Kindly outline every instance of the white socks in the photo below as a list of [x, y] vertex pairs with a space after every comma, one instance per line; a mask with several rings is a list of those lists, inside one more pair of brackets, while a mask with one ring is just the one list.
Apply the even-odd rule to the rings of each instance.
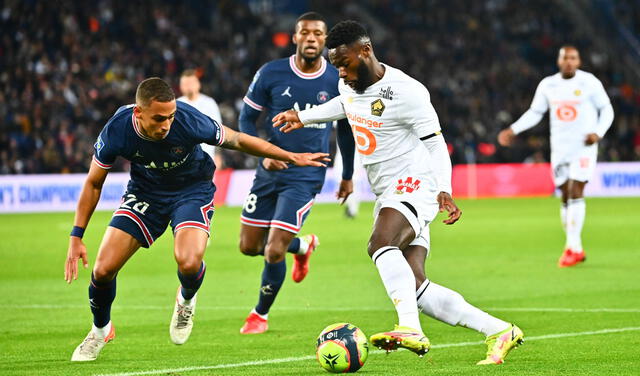
[[566, 235], [567, 214], [567, 204], [563, 203], [561, 203], [560, 213], [561, 219], [562, 228]]
[[434, 318], [453, 326], [458, 325], [473, 329], [484, 334], [486, 336], [490, 336], [506, 329], [510, 324], [496, 318], [466, 302], [460, 294], [454, 291], [430, 281], [426, 280], [416, 292], [418, 306], [423, 313]]
[[580, 198], [576, 199], [569, 199], [568, 201], [566, 217], [566, 248], [568, 248], [575, 252], [581, 252], [583, 251], [581, 239], [581, 233], [585, 218], [586, 206], [584, 198]]
[[418, 308], [416, 303], [415, 286], [415, 279], [411, 268], [399, 248], [391, 246], [379, 248], [373, 255], [372, 259], [378, 270], [383, 283], [390, 298], [394, 304], [398, 315], [399, 325], [409, 327], [421, 331], [421, 327], [419, 319]]
[[104, 338], [110, 333], [112, 325], [111, 321], [109, 321], [109, 323], [105, 326], [101, 328], [96, 327], [95, 324], [92, 324], [92, 332], [101, 338]]
[[299, 249], [297, 253], [299, 255], [305, 255], [308, 250], [309, 244], [301, 237], [299, 237], [299, 243], [300, 241], [299, 248]]
[[266, 314], [260, 314], [254, 309], [256, 308], [252, 309], [251, 313], [253, 313], [257, 315], [261, 318], [265, 320], [268, 320], [268, 313]]
[[187, 300], [183, 297], [181, 292], [177, 294], [177, 299], [179, 304], [189, 306], [193, 305], [194, 302], [195, 304], [195, 299], [197, 294], [191, 299]]

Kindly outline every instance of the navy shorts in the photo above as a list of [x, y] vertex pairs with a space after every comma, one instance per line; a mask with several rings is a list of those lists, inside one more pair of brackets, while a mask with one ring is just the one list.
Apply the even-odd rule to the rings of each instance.
[[294, 181], [270, 179], [256, 176], [250, 192], [245, 201], [241, 217], [241, 223], [251, 226], [262, 227], [274, 227], [297, 234], [300, 230], [312, 207], [315, 196], [322, 189], [322, 184], [317, 182]]
[[122, 197], [121, 205], [114, 213], [109, 225], [122, 230], [136, 238], [144, 248], [148, 248], [156, 239], [162, 235], [170, 222], [174, 233], [182, 228], [198, 228], [209, 234], [211, 220], [214, 211], [213, 200], [215, 188], [212, 182], [200, 183], [180, 191], [155, 193], [128, 189]]

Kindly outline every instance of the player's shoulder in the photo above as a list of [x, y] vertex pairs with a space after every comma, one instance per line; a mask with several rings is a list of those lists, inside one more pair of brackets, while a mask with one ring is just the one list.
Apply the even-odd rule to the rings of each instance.
[[113, 131], [117, 130], [129, 125], [129, 121], [133, 115], [133, 109], [135, 106], [135, 104], [130, 104], [119, 107], [112, 116], [106, 123], [104, 128]]
[[397, 93], [407, 93], [409, 94], [419, 92], [423, 92], [428, 94], [428, 90], [424, 84], [401, 70], [384, 64], [386, 70], [384, 80], [384, 84], [390, 84], [393, 91]]
[[581, 70], [577, 70], [576, 75], [581, 79], [589, 83], [594, 84], [598, 84], [602, 82], [593, 74], [589, 72]]
[[266, 63], [259, 69], [260, 74], [275, 73], [281, 72], [285, 72], [289, 70], [289, 57], [283, 58], [273, 60]]

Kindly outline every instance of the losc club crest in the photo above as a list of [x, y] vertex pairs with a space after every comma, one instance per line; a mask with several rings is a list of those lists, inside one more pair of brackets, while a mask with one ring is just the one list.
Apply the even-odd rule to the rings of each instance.
[[385, 105], [381, 99], [377, 99], [371, 103], [371, 114], [375, 116], [382, 116], [383, 113], [385, 109]]
[[317, 95], [317, 101], [320, 103], [324, 103], [328, 101], [329, 100], [329, 96], [328, 92], [324, 91], [320, 91]]
[[185, 153], [185, 148], [182, 146], [175, 146], [170, 149], [170, 153], [173, 155], [180, 157]]

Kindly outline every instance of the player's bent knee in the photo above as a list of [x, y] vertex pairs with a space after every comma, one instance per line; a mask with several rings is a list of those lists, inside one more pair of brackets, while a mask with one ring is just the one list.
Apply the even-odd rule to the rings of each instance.
[[118, 271], [114, 268], [110, 268], [102, 265], [96, 264], [92, 272], [93, 274], [93, 279], [98, 282], [108, 282], [112, 280], [116, 276]]
[[258, 246], [254, 244], [251, 243], [253, 242], [248, 242], [241, 238], [240, 240], [239, 247], [240, 252], [245, 255], [250, 256], [256, 256], [261, 254], [262, 253]]
[[200, 271], [200, 267], [202, 263], [202, 259], [198, 257], [189, 255], [189, 256], [183, 257], [177, 260], [179, 269], [182, 274], [195, 274]]

